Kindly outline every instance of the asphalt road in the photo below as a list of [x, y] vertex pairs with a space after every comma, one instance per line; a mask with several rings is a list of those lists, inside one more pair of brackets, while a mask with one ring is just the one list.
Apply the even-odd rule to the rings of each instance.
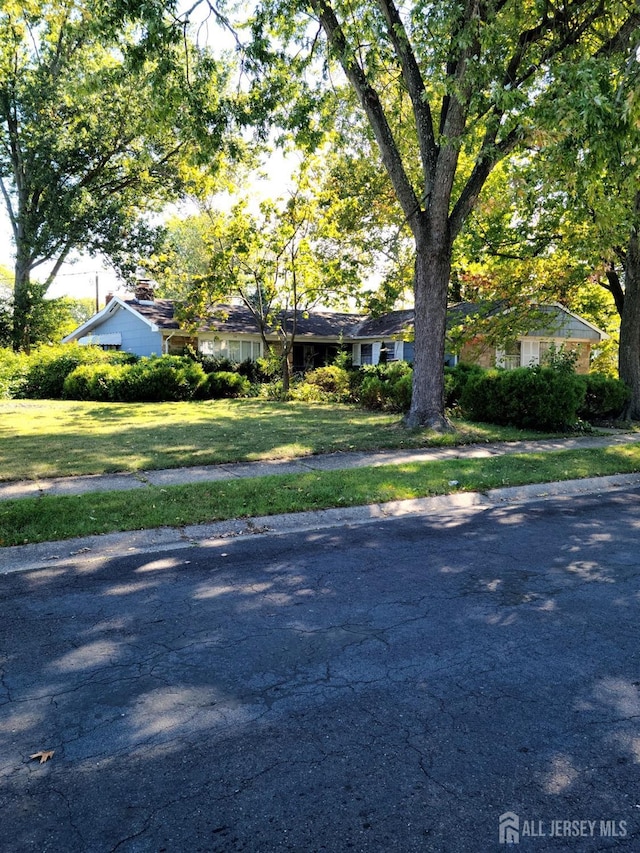
[[[500, 851], [507, 839], [530, 851], [640, 850], [640, 489], [592, 497], [559, 498], [520, 506], [478, 507], [315, 532], [238, 539], [177, 551], [84, 563], [0, 576], [0, 851], [227, 853], [390, 851]], [[45, 764], [29, 757], [47, 749], [55, 752]]]

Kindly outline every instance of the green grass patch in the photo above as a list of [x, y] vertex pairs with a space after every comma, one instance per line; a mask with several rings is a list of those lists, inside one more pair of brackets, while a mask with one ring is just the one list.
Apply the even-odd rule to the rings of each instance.
[[277, 475], [253, 479], [194, 484], [163, 488], [153, 487], [127, 492], [94, 493], [75, 497], [45, 497], [0, 503], [0, 544], [6, 546], [65, 539], [85, 535], [168, 526], [175, 527], [218, 520], [336, 507], [345, 507], [465, 491], [481, 491], [501, 487], [640, 471], [640, 446], [509, 455], [482, 459], [462, 459], [294, 475]]
[[0, 480], [21, 480], [124, 471], [137, 471], [243, 461], [289, 458], [323, 453], [390, 448], [405, 448], [544, 437], [540, 434], [502, 427], [456, 422], [456, 434], [440, 435], [427, 431], [408, 431], [402, 427], [398, 415], [361, 410], [352, 406], [273, 402], [254, 400], [228, 400], [176, 403], [109, 404], [68, 401], [13, 400], [0, 402]]

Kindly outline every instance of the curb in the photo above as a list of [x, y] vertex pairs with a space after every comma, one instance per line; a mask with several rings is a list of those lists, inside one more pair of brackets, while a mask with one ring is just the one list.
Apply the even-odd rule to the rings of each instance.
[[640, 473], [502, 488], [483, 493], [470, 492], [345, 508], [336, 508], [280, 515], [240, 519], [174, 528], [165, 528], [98, 535], [61, 541], [0, 548], [0, 575], [33, 570], [57, 571], [81, 561], [97, 567], [115, 558], [164, 550], [179, 550], [196, 546], [212, 547], [234, 538], [281, 535], [321, 530], [335, 527], [369, 524], [397, 518], [446, 516], [510, 505], [514, 506], [553, 499], [592, 495], [640, 487]]

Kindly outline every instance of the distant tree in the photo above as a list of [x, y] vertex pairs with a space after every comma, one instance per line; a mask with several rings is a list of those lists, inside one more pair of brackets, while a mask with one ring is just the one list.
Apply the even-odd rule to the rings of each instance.
[[632, 391], [626, 415], [640, 420], [640, 186], [638, 176], [640, 153], [640, 26], [616, 65], [612, 65], [602, 56], [564, 71], [568, 84], [566, 95], [549, 102], [548, 110], [555, 119], [553, 129], [544, 137], [540, 152], [543, 179], [547, 180], [547, 193], [553, 192], [567, 203], [562, 222], [567, 244], [591, 266], [591, 278], [610, 293], [620, 316], [619, 375]]
[[489, 179], [485, 191], [460, 240], [462, 267], [475, 261], [499, 283], [498, 289], [505, 298], [558, 299], [617, 337], [619, 328], [619, 374], [632, 389], [628, 414], [640, 419], [640, 249], [637, 242], [640, 229], [640, 191], [637, 179], [640, 156], [640, 67], [636, 45], [640, 44], [640, 29], [619, 54], [619, 63], [613, 63], [605, 56], [590, 57], [564, 68], [542, 102], [535, 141], [524, 155], [506, 162]]
[[358, 292], [361, 282], [361, 254], [357, 247], [350, 252], [332, 214], [331, 199], [311, 190], [308, 172], [304, 169], [289, 196], [276, 202], [265, 201], [252, 213], [246, 200], [240, 201], [228, 214], [209, 210], [197, 217], [176, 222], [168, 228], [165, 254], [156, 258], [152, 273], [160, 282], [164, 294], [176, 297], [182, 307], [182, 321], [188, 324], [210, 314], [218, 304], [239, 299], [252, 313], [260, 330], [266, 351], [273, 351], [268, 333], [276, 332], [280, 344], [277, 356], [280, 360], [284, 389], [288, 390], [290, 379], [290, 360], [300, 318], [314, 307], [340, 304]]
[[12, 282], [13, 278], [12, 271], [0, 264], [0, 348], [10, 347], [12, 340], [13, 313], [12, 298]]
[[[594, 269], [581, 249], [577, 236], [582, 230], [575, 221], [567, 218], [566, 198], [543, 186], [537, 155], [532, 153], [506, 159], [494, 169], [474, 210], [468, 219], [454, 249], [450, 290], [450, 299], [478, 304], [476, 315], [467, 314], [464, 324], [452, 330], [461, 343], [481, 333], [494, 344], [501, 345], [536, 327], [544, 320], [537, 306], [548, 302], [560, 302], [606, 331], [616, 333], [615, 308], [612, 301], [593, 282]], [[494, 310], [502, 305], [506, 313]]]
[[[175, 196], [189, 177], [183, 170], [190, 138], [180, 130], [193, 101], [202, 104], [200, 147], [206, 134], [215, 144], [225, 123], [219, 106], [224, 88], [224, 72], [207, 56], [200, 65], [193, 50], [189, 67], [180, 64], [185, 52], [169, 42], [153, 53], [145, 50], [145, 37], [158, 26], [162, 16], [158, 4], [125, 3], [108, 7], [97, 0], [29, 0], [19, 3], [9, 0], [0, 7], [0, 192], [9, 215], [15, 247], [12, 341], [14, 348], [28, 348], [34, 339], [33, 321], [39, 302], [73, 248], [102, 254], [122, 268], [134, 253], [145, 254], [154, 246], [154, 231], [139, 216]], [[41, 286], [32, 283], [33, 272], [45, 263], [50, 268]], [[136, 22], [130, 11], [147, 14]]]

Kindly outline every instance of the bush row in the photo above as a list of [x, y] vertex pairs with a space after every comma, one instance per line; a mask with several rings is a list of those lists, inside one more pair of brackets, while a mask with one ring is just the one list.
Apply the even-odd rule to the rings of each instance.
[[82, 365], [74, 369], [65, 379], [63, 389], [63, 398], [108, 402], [146, 402], [179, 401], [245, 396], [249, 393], [250, 383], [246, 378], [234, 372], [213, 372], [207, 375], [199, 364], [186, 357], [164, 356], [160, 358], [143, 358], [133, 364]]
[[0, 398], [71, 399], [104, 402], [156, 402], [243, 396], [249, 393], [251, 385], [246, 377], [232, 371], [205, 372], [203, 366], [189, 357], [169, 356], [142, 358], [119, 352], [106, 352], [99, 348], [67, 345], [58, 347], [43, 347], [30, 355], [16, 354], [9, 350], [0, 350]]
[[569, 370], [543, 366], [535, 366], [508, 371], [494, 370], [469, 373], [461, 389], [459, 404], [464, 415], [472, 420], [542, 430], [568, 430], [581, 420], [590, 422], [620, 416], [629, 397], [629, 390], [623, 382], [598, 374], [578, 375]]
[[[105, 352], [99, 348], [66, 345], [57, 347], [44, 347], [29, 356], [16, 354], [9, 350], [0, 350], [0, 397], [61, 398], [97, 401], [154, 402], [246, 396], [257, 392], [255, 384], [273, 376], [272, 365], [248, 362], [238, 365], [223, 360], [182, 356], [139, 358], [120, 352]], [[560, 430], [573, 427], [578, 420], [595, 421], [620, 416], [629, 397], [629, 391], [624, 383], [600, 374], [577, 376], [568, 365], [559, 362], [553, 366], [537, 366], [509, 371], [490, 370], [464, 365], [445, 369], [445, 405], [469, 419], [543, 430]], [[290, 396], [297, 400], [357, 403], [366, 408], [399, 413], [407, 411], [411, 403], [412, 369], [406, 362], [394, 362], [352, 370], [336, 364], [312, 370], [292, 386]], [[282, 389], [277, 381], [261, 386], [263, 396], [279, 398]]]
[[545, 367], [537, 366], [506, 371], [490, 370], [483, 374], [471, 376], [462, 391], [460, 401], [462, 411], [472, 420], [519, 427], [546, 430], [562, 430], [571, 428], [578, 421], [578, 411], [584, 398], [584, 384], [576, 374]]

